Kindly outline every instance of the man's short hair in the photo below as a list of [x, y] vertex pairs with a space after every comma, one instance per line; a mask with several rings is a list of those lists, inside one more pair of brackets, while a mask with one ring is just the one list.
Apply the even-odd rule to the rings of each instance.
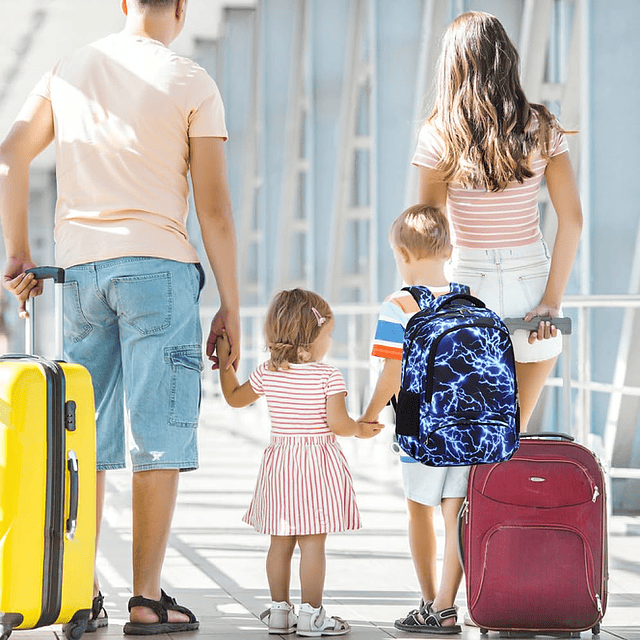
[[389, 240], [406, 258], [408, 252], [416, 259], [447, 257], [451, 246], [448, 221], [444, 212], [438, 207], [420, 204], [409, 207], [392, 223], [389, 234]]
[[134, 0], [142, 7], [148, 7], [152, 9], [162, 9], [170, 7], [176, 5], [176, 0]]

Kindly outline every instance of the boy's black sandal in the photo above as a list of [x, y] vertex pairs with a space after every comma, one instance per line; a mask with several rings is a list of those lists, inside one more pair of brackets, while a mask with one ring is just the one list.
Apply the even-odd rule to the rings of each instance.
[[461, 634], [461, 626], [456, 624], [443, 627], [442, 622], [447, 619], [452, 618], [457, 622], [457, 610], [454, 606], [440, 611], [435, 611], [431, 607], [424, 621], [424, 627], [421, 632], [426, 633], [444, 635], [457, 634]]
[[[158, 622], [150, 623], [129, 622], [124, 625], [123, 630], [123, 634], [134, 635], [153, 635], [188, 631], [192, 631], [199, 628], [199, 623], [194, 614], [187, 608], [177, 604], [176, 600], [168, 595], [163, 591], [161, 591], [161, 599], [158, 601], [148, 599], [141, 596], [135, 596], [129, 599], [128, 610], [139, 606], [148, 608], [154, 611], [159, 618]], [[189, 620], [182, 622], [168, 622], [168, 611], [175, 611], [188, 616]]]
[[399, 619], [394, 622], [394, 625], [396, 629], [412, 632], [419, 632], [425, 626], [424, 622], [427, 615], [428, 617], [433, 601], [431, 600], [427, 601], [421, 600], [419, 607], [410, 611], [405, 618]]

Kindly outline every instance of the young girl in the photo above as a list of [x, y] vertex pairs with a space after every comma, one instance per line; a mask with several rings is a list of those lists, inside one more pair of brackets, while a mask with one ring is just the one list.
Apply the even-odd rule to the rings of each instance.
[[[262, 395], [266, 396], [272, 427], [270, 444], [264, 453], [253, 498], [243, 519], [260, 533], [270, 534], [271, 538], [266, 567], [272, 602], [271, 607], [260, 617], [268, 619], [269, 633], [280, 634], [296, 631], [301, 636], [343, 635], [350, 631], [349, 623], [339, 618], [327, 616], [321, 604], [325, 577], [325, 540], [328, 533], [360, 529], [361, 525], [352, 480], [345, 457], [334, 436], [374, 437], [384, 425], [357, 423], [348, 416], [345, 403], [346, 387], [339, 369], [322, 362], [330, 347], [334, 320], [330, 307], [324, 299], [311, 291], [294, 289], [277, 294], [268, 311], [265, 326], [266, 343], [271, 358], [251, 373], [248, 381], [240, 386], [232, 366], [228, 366], [230, 347], [225, 335], [217, 341], [222, 392], [228, 404], [234, 407], [250, 405]], [[296, 617], [289, 593], [292, 554], [297, 543], [300, 549], [300, 578], [303, 603]]]
[[[445, 31], [438, 71], [437, 92], [434, 109], [421, 131], [413, 162], [419, 169], [419, 203], [447, 208], [454, 235], [450, 279], [467, 285], [491, 308], [504, 317], [557, 316], [574, 261], [582, 227], [581, 206], [563, 129], [543, 105], [529, 103], [519, 81], [519, 55], [499, 20], [488, 13], [470, 12], [460, 15]], [[521, 409], [521, 429], [525, 428], [561, 347], [560, 337], [549, 321], [542, 321], [535, 333], [518, 332], [513, 336]], [[541, 234], [537, 204], [540, 184], [544, 176], [557, 218], [557, 232], [551, 258]]]

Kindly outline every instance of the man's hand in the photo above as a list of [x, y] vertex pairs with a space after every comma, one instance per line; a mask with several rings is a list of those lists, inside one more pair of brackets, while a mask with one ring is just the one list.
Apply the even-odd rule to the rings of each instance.
[[240, 355], [240, 320], [237, 313], [233, 313], [221, 308], [213, 318], [207, 342], [206, 351], [207, 356], [212, 363], [212, 369], [215, 370], [221, 366], [219, 355], [216, 351], [216, 340], [224, 336], [230, 346], [230, 350], [228, 356], [225, 360], [224, 368], [231, 366], [237, 371]]
[[30, 259], [17, 258], [13, 257], [8, 259], [4, 272], [3, 287], [16, 296], [19, 302], [19, 314], [22, 319], [29, 317], [26, 310], [26, 302], [28, 298], [33, 297], [42, 293], [42, 283], [36, 280], [33, 275], [25, 273], [27, 269], [33, 268], [38, 266]]

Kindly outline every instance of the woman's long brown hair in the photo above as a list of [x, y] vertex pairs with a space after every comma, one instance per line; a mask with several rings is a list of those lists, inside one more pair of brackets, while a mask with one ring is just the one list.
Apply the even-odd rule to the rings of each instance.
[[444, 35], [438, 70], [436, 102], [428, 121], [436, 128], [444, 142], [444, 154], [439, 166], [445, 182], [457, 182], [468, 188], [483, 188], [489, 191], [501, 191], [512, 181], [520, 182], [533, 175], [529, 162], [532, 152], [539, 149], [543, 157], [548, 158], [551, 132], [553, 128], [568, 134], [559, 126], [554, 117], [543, 105], [529, 103], [522, 88], [519, 77], [519, 55], [499, 20], [492, 15], [482, 12], [466, 12], [451, 23]]

